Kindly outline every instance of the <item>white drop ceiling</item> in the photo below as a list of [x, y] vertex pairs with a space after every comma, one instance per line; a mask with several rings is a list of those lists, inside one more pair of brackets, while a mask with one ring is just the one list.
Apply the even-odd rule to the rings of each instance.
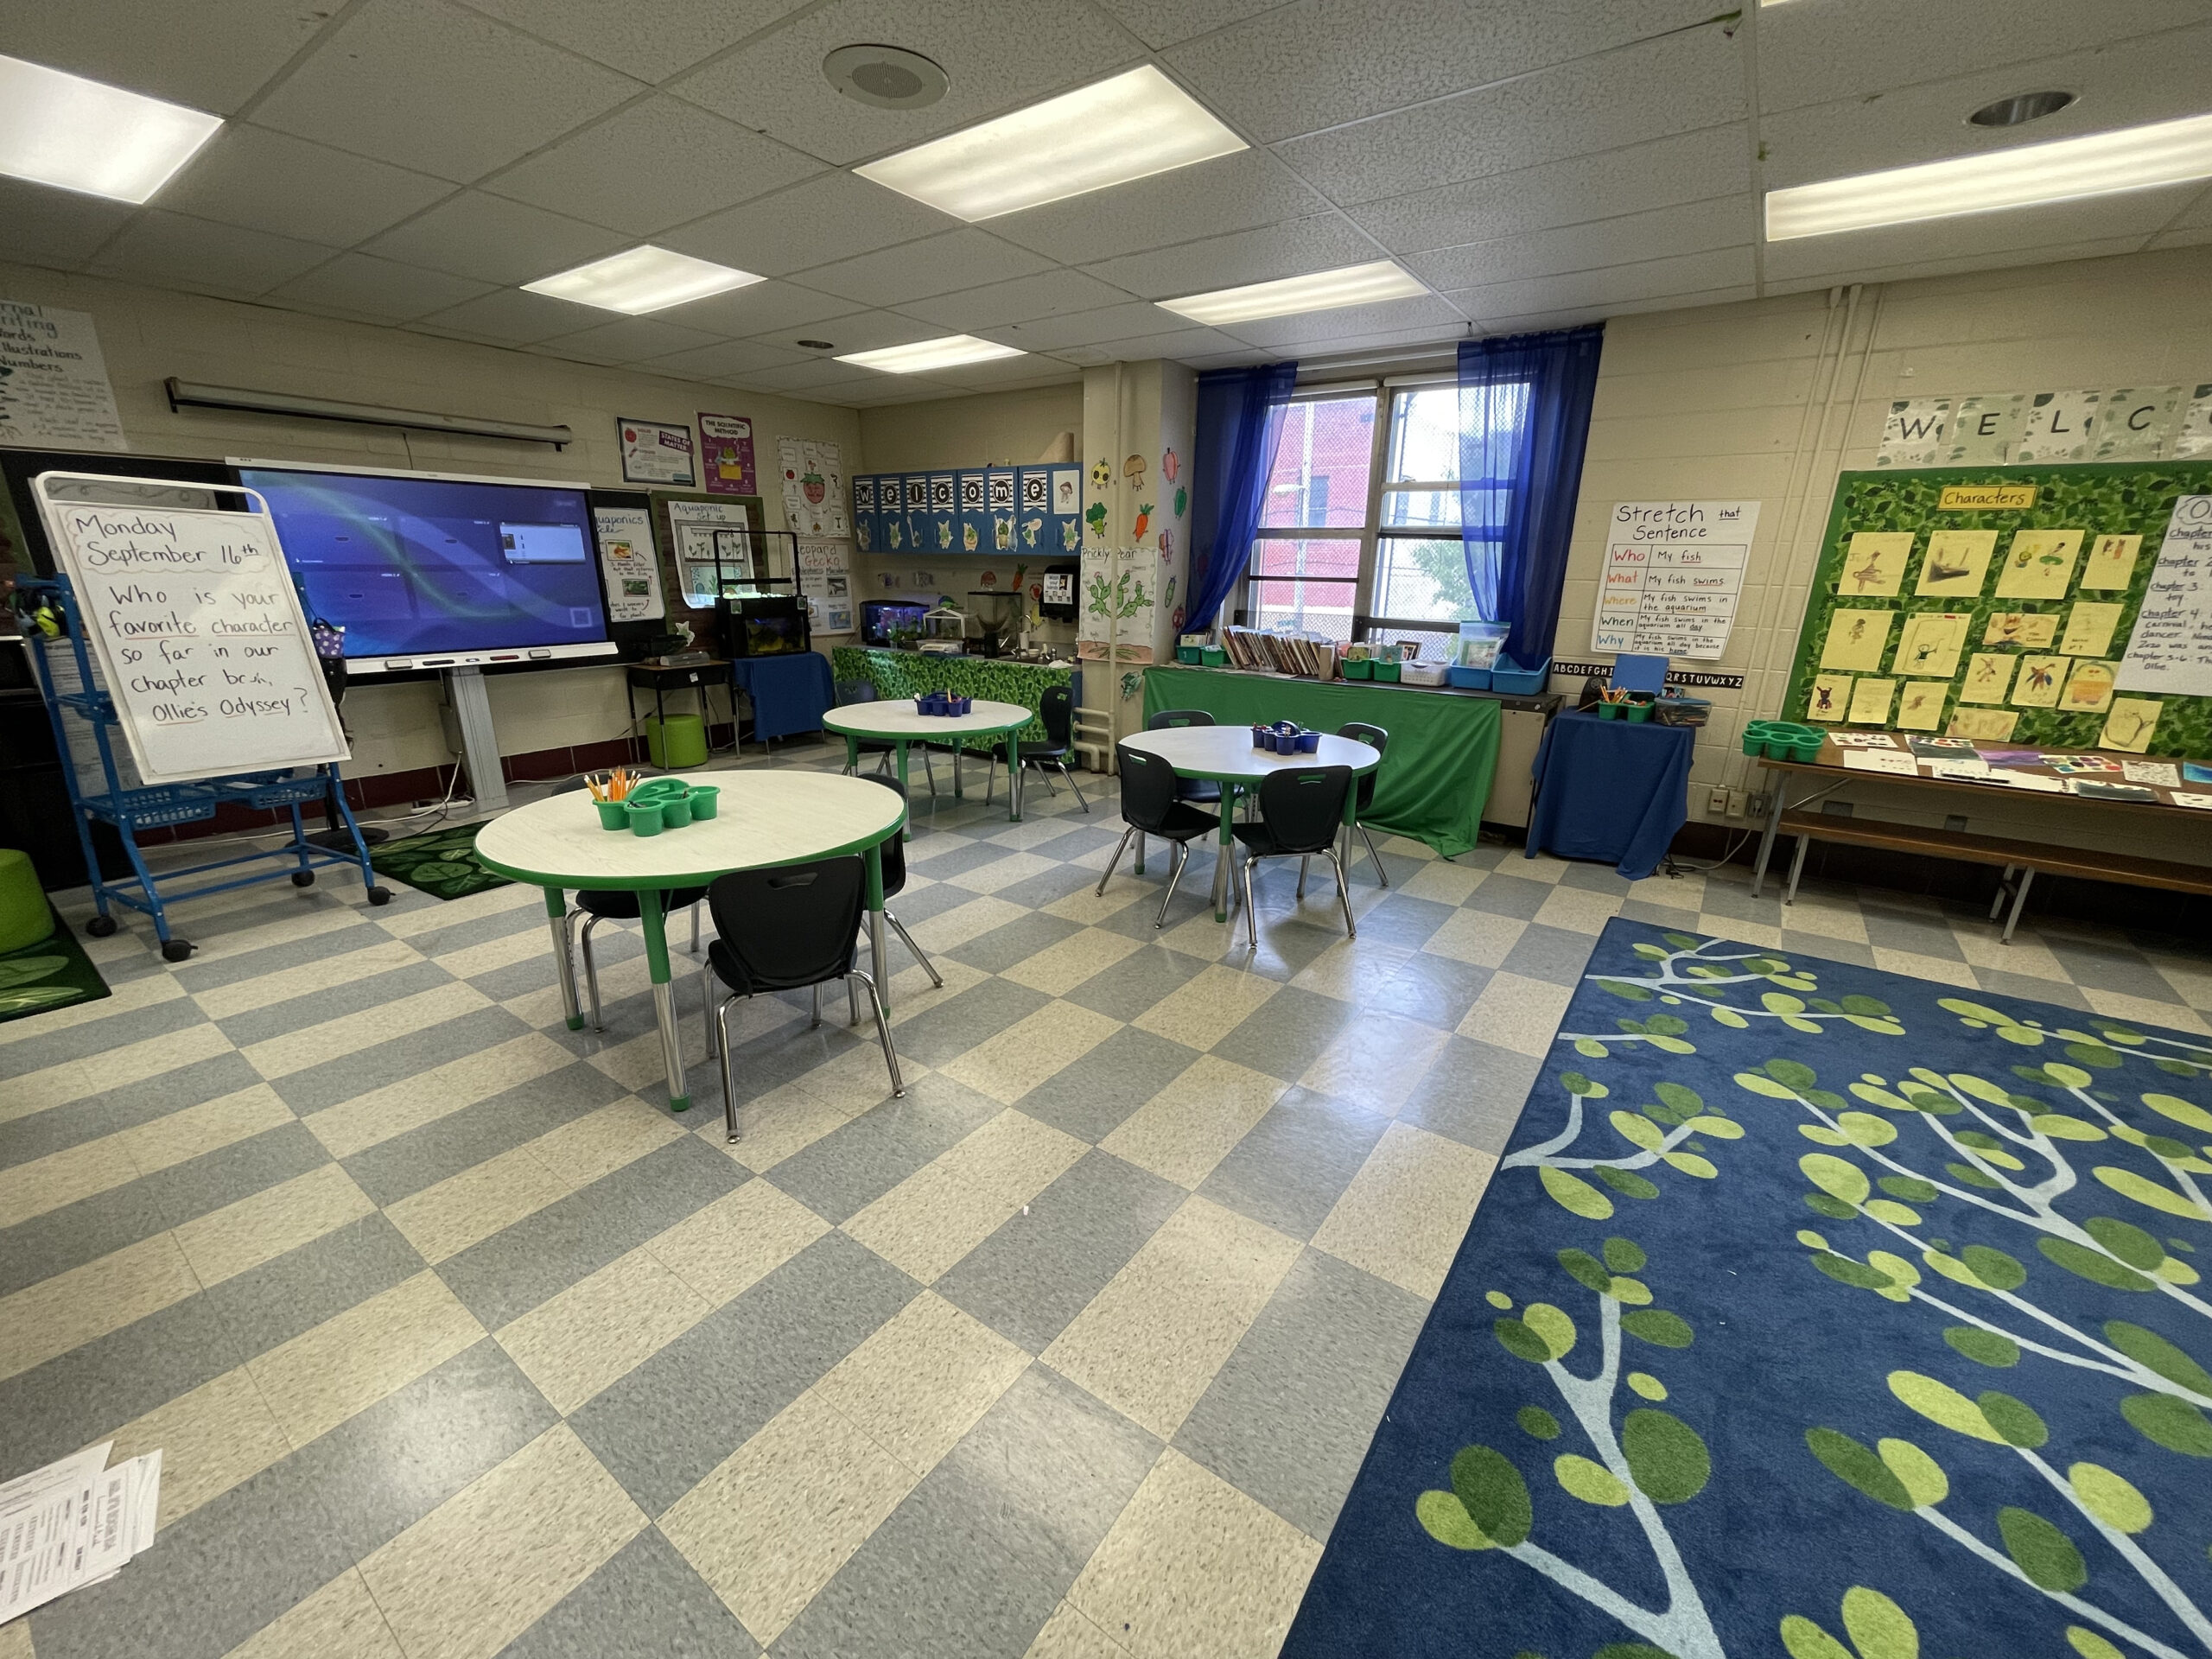
[[[729, 386], [861, 406], [1071, 379], [1082, 365], [1165, 355], [1200, 366], [1418, 350], [1464, 337], [1827, 286], [2212, 242], [2212, 188], [2196, 185], [1766, 246], [1758, 234], [1765, 189], [2212, 111], [2212, 0], [1791, 0], [1715, 19], [1708, 0], [14, 0], [0, 10], [0, 52], [223, 115], [227, 126], [152, 202], [139, 210], [0, 178], [0, 257]], [[1240, 154], [970, 226], [854, 175], [853, 166], [1149, 61], [1254, 146]], [[772, 280], [634, 320], [519, 290], [518, 285], [646, 240]], [[1389, 257], [1429, 285], [1429, 295], [1367, 307], [1206, 329], [1153, 302]], [[840, 97], [818, 72], [830, 49], [889, 41], [942, 64], [951, 90], [926, 110], [881, 110]], [[848, 354], [950, 334], [974, 334], [1033, 355], [924, 376], [874, 375], [796, 342], [814, 339]], [[2061, 114], [2011, 130], [1969, 127], [1966, 113], [2001, 96], [2056, 86], [2078, 95]]]

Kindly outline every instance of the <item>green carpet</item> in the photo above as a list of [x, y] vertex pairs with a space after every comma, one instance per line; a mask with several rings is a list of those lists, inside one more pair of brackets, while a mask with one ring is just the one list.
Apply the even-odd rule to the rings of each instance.
[[474, 846], [484, 823], [480, 821], [448, 827], [422, 835], [392, 840], [371, 849], [371, 865], [378, 872], [441, 899], [451, 899], [511, 884], [509, 879], [486, 869], [476, 858]]
[[10, 1020], [79, 1002], [104, 999], [112, 994], [67, 925], [57, 915], [55, 931], [45, 939], [0, 957], [0, 1021]]

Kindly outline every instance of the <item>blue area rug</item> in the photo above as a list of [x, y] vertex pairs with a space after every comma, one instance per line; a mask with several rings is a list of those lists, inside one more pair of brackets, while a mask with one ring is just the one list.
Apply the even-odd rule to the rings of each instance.
[[1294, 1659], [1377, 1656], [1852, 1659], [2212, 1655], [2212, 1039], [1617, 920], [1610, 925], [1393, 1399], [1282, 1652]]

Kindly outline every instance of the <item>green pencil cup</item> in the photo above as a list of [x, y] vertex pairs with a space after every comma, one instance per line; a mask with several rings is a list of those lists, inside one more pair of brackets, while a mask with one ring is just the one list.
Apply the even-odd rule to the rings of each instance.
[[1650, 702], [1630, 702], [1623, 706], [1623, 718], [1632, 723], [1647, 723], [1651, 716], [1653, 706]]
[[594, 803], [602, 829], [612, 831], [620, 831], [628, 826], [628, 810], [626, 803], [620, 801], [601, 801]]
[[692, 822], [692, 811], [690, 799], [688, 794], [664, 798], [660, 803], [664, 828], [673, 830], [686, 827]]
[[689, 798], [691, 818], [695, 822], [715, 819], [718, 810], [719, 786], [694, 786]]
[[663, 807], [660, 802], [653, 800], [628, 804], [626, 808], [628, 824], [632, 834], [639, 836], [658, 836], [664, 826]]

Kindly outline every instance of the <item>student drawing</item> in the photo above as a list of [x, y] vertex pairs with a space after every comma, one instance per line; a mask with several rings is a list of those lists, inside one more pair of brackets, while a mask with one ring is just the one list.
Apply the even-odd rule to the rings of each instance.
[[1880, 669], [1895, 612], [1839, 609], [1832, 613], [1820, 664], [1821, 669], [1875, 672]]
[[1815, 677], [1808, 696], [1807, 720], [1831, 723], [1842, 721], [1849, 702], [1853, 679], [1849, 674], [1823, 673]]
[[1894, 679], [1861, 678], [1854, 683], [1847, 719], [1853, 724], [1887, 725], [1897, 683]]
[[1968, 613], [1923, 612], [1908, 614], [1901, 631], [1893, 670], [1898, 673], [1948, 679], [1957, 671], [1959, 656], [1965, 643], [1972, 616]]
[[2016, 532], [2009, 547], [1994, 593], [1999, 598], [2061, 599], [2067, 594], [2085, 531], [2075, 530], [2022, 530]]
[[1901, 591], [1905, 567], [1909, 562], [1915, 538], [1913, 532], [1859, 532], [1853, 537], [1838, 583], [1838, 594], [1851, 596], [1894, 596]]
[[1998, 532], [1993, 530], [1953, 530], [1932, 531], [1915, 593], [1922, 596], [1978, 597], [1985, 582], [1987, 567], [1993, 556]]
[[2010, 688], [2014, 664], [2017, 659], [2012, 656], [1996, 653], [1975, 653], [1972, 658], [1959, 696], [1961, 702], [2003, 703]]
[[2056, 637], [2058, 618], [2054, 615], [2015, 612], [2000, 612], [1991, 614], [1981, 643], [1986, 645], [2012, 645], [2033, 649], [2050, 647]]
[[2082, 590], [2126, 589], [2130, 584], [2142, 539], [2141, 535], [2101, 535], [2096, 537], [2086, 561], [2079, 583]]
[[2013, 711], [1963, 708], [1954, 710], [1947, 727], [1946, 735], [1978, 741], [2008, 742], [2012, 740], [2018, 716]]
[[2113, 702], [2099, 741], [2099, 747], [2138, 753], [2145, 752], [2154, 733], [2163, 705], [2162, 701], [2121, 697]]
[[2101, 661], [2077, 662], [2066, 683], [2059, 705], [2063, 712], [2085, 714], [2107, 711], [2112, 705], [2116, 683], [2117, 666], [2113, 663]]
[[2056, 649], [2065, 654], [2076, 657], [2102, 657], [2108, 650], [2124, 610], [2123, 604], [2084, 601], [2076, 602], [2069, 610], [2063, 639]]
[[2060, 656], [2026, 656], [2020, 659], [2012, 700], [2013, 705], [2026, 707], [2049, 707], [2056, 705], [2069, 661]]
[[1947, 680], [1907, 682], [1899, 700], [1896, 723], [1900, 729], [1935, 731], [1940, 723], [1948, 688]]

